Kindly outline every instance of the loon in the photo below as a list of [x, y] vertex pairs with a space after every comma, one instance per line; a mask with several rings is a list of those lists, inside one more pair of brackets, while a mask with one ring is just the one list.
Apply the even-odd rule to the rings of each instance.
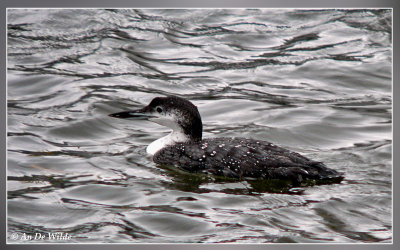
[[209, 174], [231, 178], [248, 180], [261, 179], [289, 180], [296, 186], [307, 180], [324, 180], [330, 183], [339, 183], [343, 178], [342, 174], [333, 169], [328, 168], [321, 162], [311, 160], [300, 154], [283, 148], [266, 141], [242, 138], [216, 138], [202, 139], [202, 132], [203, 128], [200, 114], [196, 106], [186, 99], [175, 96], [155, 97], [149, 105], [138, 110], [126, 111], [110, 114], [111, 117], [125, 119], [145, 119], [173, 129], [171, 133], [151, 143], [146, 150], [156, 164], [165, 165], [171, 165], [187, 172]]

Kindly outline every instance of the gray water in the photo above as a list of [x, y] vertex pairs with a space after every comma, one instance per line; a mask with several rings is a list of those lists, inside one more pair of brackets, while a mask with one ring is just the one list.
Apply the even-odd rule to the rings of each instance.
[[[392, 15], [390, 10], [193, 9], [189, 10], [127, 9], [110, 10], [94, 9], [10, 9], [8, 13], [8, 167], [8, 243], [291, 243], [391, 243], [392, 239]], [[146, 121], [125, 121], [108, 117], [111, 112], [144, 107], [152, 98], [171, 94], [185, 97], [198, 106], [204, 125], [204, 137], [237, 136], [266, 140], [324, 163], [330, 167], [344, 173], [346, 179], [340, 184], [310, 186], [292, 190], [260, 189], [245, 181], [227, 182], [182, 173], [174, 169], [156, 166], [145, 152], [146, 145], [167, 133], [168, 129]], [[49, 233], [62, 233], [70, 238], [49, 238]], [[35, 234], [46, 236], [41, 239], [34, 239]]]

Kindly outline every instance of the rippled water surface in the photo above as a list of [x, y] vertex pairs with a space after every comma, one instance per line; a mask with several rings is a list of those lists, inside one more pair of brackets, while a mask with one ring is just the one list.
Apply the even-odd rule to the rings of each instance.
[[[8, 242], [13, 243], [31, 243], [39, 240], [26, 240], [21, 236], [59, 232], [70, 235], [70, 239], [45, 239], [40, 242], [70, 242], [179, 243], [183, 242], [222, 243], [253, 243], [310, 242], [331, 243], [392, 242], [392, 63], [391, 10], [339, 10], [243, 9], [143, 10], [121, 9], [115, 10], [87, 9], [10, 9], [8, 16]], [[342, 184], [310, 186], [294, 190], [263, 190], [245, 181], [227, 182], [182, 173], [173, 169], [156, 166], [145, 152], [146, 145], [165, 134], [168, 129], [146, 121], [125, 121], [108, 117], [109, 113], [142, 107], [154, 97], [171, 94], [185, 97], [197, 105], [203, 119], [205, 137], [236, 136], [266, 140], [301, 153], [346, 174]]]

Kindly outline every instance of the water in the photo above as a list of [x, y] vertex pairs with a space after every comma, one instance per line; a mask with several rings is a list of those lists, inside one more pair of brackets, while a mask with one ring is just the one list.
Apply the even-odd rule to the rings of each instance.
[[[101, 243], [108, 242], [117, 243], [282, 243], [287, 242], [316, 243], [392, 243], [392, 71], [391, 11], [385, 10], [199, 9], [190, 10], [124, 9], [112, 10], [90, 9], [10, 9], [8, 16], [8, 243]], [[215, 181], [155, 165], [145, 152], [145, 146], [165, 134], [167, 129], [146, 121], [129, 122], [107, 117], [111, 112], [144, 107], [154, 96], [177, 95], [190, 99], [197, 105], [203, 118], [205, 137], [238, 136], [266, 140], [301, 153], [346, 174], [342, 184], [312, 186], [290, 191], [259, 190], [246, 181], [231, 182]], [[49, 238], [47, 233], [63, 233], [71, 238]], [[44, 239], [27, 239], [22, 236], [44, 235]]]

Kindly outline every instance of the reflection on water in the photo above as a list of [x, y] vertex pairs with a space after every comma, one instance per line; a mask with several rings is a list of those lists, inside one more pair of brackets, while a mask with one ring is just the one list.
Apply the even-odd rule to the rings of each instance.
[[[392, 98], [391, 76], [392, 54], [392, 14], [390, 10], [376, 10], [206, 9], [179, 10], [149, 9], [136, 10], [130, 9], [107, 10], [97, 9], [9, 9], [8, 14], [8, 242], [27, 243], [20, 235], [57, 232], [71, 235], [71, 239], [47, 239], [43, 242], [117, 242], [146, 243], [185, 242], [225, 243], [340, 242], [392, 242]], [[108, 118], [109, 113], [145, 106], [154, 96], [178, 95], [194, 101], [203, 117], [204, 137], [237, 136], [266, 140], [324, 162], [330, 167], [345, 173], [345, 179], [341, 184], [312, 186], [296, 189], [264, 188], [271, 184], [218, 180], [211, 177], [189, 175], [172, 169], [156, 166], [144, 151], [147, 144], [166, 134], [166, 128], [145, 121], [129, 122]]]

